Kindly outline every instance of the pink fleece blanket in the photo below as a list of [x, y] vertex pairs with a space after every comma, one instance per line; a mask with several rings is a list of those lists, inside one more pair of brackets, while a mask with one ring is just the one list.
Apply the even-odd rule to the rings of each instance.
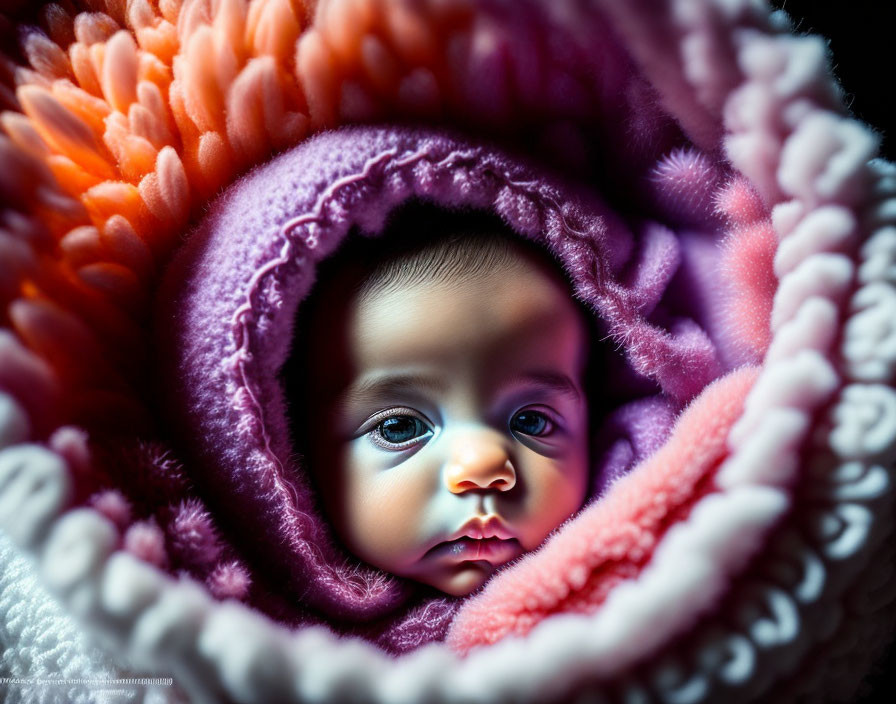
[[[714, 474], [727, 455], [726, 440], [732, 424], [742, 411], [744, 397], [755, 380], [755, 370], [743, 370], [712, 384], [678, 419], [666, 444], [629, 474], [618, 480], [599, 502], [563, 527], [539, 552], [531, 554], [489, 584], [481, 594], [462, 607], [449, 632], [448, 643], [462, 653], [478, 645], [493, 643], [509, 634], [524, 635], [553, 613], [596, 613], [616, 586], [640, 574], [669, 526], [691, 512], [692, 507], [714, 490]], [[712, 605], [711, 588], [704, 584], [707, 593], [701, 594], [705, 609]]]

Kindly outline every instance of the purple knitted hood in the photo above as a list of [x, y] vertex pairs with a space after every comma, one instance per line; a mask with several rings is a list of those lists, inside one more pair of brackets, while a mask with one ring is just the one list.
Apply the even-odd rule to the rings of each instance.
[[[640, 424], [650, 426], [655, 448], [667, 430], [672, 413], [721, 373], [724, 353], [696, 320], [703, 301], [684, 278], [668, 290], [683, 257], [678, 239], [668, 227], [639, 218], [629, 225], [608, 209], [595, 195], [477, 140], [441, 132], [406, 128], [352, 128], [319, 135], [246, 176], [216, 203], [170, 267], [159, 295], [158, 329], [163, 360], [161, 374], [174, 425], [187, 440], [196, 479], [218, 515], [225, 515], [252, 550], [254, 571], [263, 566], [286, 586], [284, 595], [300, 595], [303, 606], [331, 618], [354, 621], [380, 618], [408, 600], [409, 585], [351, 558], [333, 544], [331, 533], [318, 512], [302, 463], [291, 446], [283, 388], [278, 375], [294, 346], [305, 344], [293, 331], [297, 308], [315, 280], [315, 265], [333, 251], [354, 225], [371, 236], [380, 232], [390, 211], [409, 198], [425, 199], [449, 208], [474, 208], [496, 212], [518, 235], [544, 243], [572, 277], [578, 296], [598, 313], [610, 335], [627, 350], [635, 382], [628, 395], [657, 394], [657, 408], [641, 412]], [[718, 229], [719, 220], [706, 205], [723, 179], [707, 162], [696, 159], [680, 178], [656, 184], [661, 196], [685, 187], [682, 180], [696, 181], [688, 196], [700, 206], [689, 209], [690, 231]], [[438, 621], [427, 627], [433, 634], [383, 634], [381, 642], [407, 646], [435, 636], [445, 625]], [[625, 470], [647, 450], [638, 445], [625, 466], [597, 471], [598, 487]], [[663, 296], [676, 294], [688, 303], [673, 315], [657, 306]], [[448, 611], [448, 600], [435, 600]]]

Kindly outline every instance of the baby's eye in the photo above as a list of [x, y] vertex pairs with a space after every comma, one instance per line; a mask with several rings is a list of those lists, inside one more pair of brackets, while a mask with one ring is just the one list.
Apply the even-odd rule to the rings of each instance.
[[402, 445], [430, 434], [431, 430], [422, 420], [413, 416], [399, 415], [390, 417], [382, 421], [375, 427], [374, 432], [380, 440], [391, 445]]
[[547, 415], [539, 411], [529, 409], [518, 412], [514, 415], [509, 424], [511, 431], [520, 433], [531, 436], [543, 436], [552, 432], [554, 428], [554, 423]]

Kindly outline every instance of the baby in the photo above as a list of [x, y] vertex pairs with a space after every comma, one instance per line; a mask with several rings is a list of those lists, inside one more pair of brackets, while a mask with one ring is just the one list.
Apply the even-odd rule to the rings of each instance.
[[299, 321], [306, 352], [297, 369], [306, 371], [294, 431], [308, 458], [327, 515], [345, 546], [361, 559], [392, 574], [416, 580], [458, 597], [479, 588], [499, 566], [539, 546], [548, 534], [582, 505], [589, 485], [588, 415], [583, 378], [588, 350], [587, 327], [563, 277], [544, 253], [512, 234], [496, 219], [411, 205], [400, 212], [382, 238], [356, 241], [323, 265], [316, 288]]

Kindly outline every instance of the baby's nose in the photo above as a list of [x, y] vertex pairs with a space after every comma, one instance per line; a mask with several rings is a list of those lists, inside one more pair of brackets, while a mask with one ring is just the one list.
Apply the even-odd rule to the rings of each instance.
[[454, 441], [451, 454], [444, 470], [444, 476], [448, 489], [453, 493], [459, 494], [472, 490], [508, 491], [516, 485], [516, 473], [504, 444], [503, 437], [491, 431], [484, 430], [476, 433], [465, 433]]

